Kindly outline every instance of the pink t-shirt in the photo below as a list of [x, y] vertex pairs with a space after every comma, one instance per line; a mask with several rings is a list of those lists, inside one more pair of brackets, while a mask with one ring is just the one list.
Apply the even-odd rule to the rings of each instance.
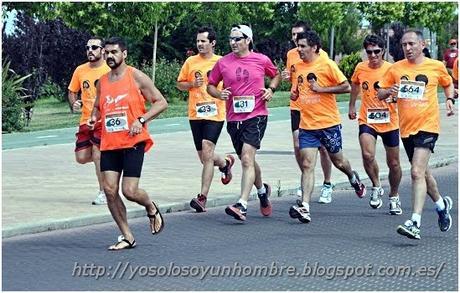
[[208, 83], [216, 86], [223, 80], [223, 88], [230, 87], [231, 95], [226, 103], [227, 117], [227, 121], [243, 121], [261, 115], [268, 115], [268, 111], [266, 105], [266, 101], [262, 99], [263, 91], [261, 88], [265, 88], [264, 77], [268, 75], [271, 79], [277, 75], [277, 68], [267, 56], [259, 53], [251, 52], [248, 56], [240, 58], [233, 53], [228, 54], [217, 61], [210, 74], [208, 79]]

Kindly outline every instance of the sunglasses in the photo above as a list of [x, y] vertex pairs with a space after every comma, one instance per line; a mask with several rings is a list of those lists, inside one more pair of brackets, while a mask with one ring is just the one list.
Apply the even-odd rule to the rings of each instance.
[[229, 37], [229, 41], [232, 42], [230, 41], [238, 42], [244, 39], [247, 39], [244, 37]]
[[452, 46], [457, 45], [457, 43], [451, 43], [448, 45]]
[[373, 53], [376, 55], [380, 54], [382, 51], [381, 49], [376, 49], [374, 50], [365, 50], [368, 55], [371, 55]]
[[91, 50], [90, 49], [94, 51], [98, 49], [99, 48], [103, 48], [100, 46], [96, 45], [88, 46], [89, 45], [85, 46], [87, 51]]

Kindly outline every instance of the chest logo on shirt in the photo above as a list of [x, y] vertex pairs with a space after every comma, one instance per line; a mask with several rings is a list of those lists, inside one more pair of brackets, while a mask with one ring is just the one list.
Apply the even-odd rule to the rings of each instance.
[[425, 83], [426, 86], [428, 83], [428, 77], [426, 75], [420, 74], [416, 76], [415, 79], [417, 81], [421, 81]]
[[89, 90], [90, 86], [89, 80], [84, 80], [82, 86], [83, 84], [83, 89], [87, 90], [88, 88]]
[[247, 83], [249, 80], [249, 71], [240, 67], [238, 67], [235, 72], [237, 82], [243, 80], [244, 83]]
[[118, 95], [117, 97], [113, 98], [109, 95], [106, 96], [106, 102], [105, 104], [109, 105], [113, 103], [115, 103], [116, 104], [127, 96], [128, 96], [128, 94], [124, 94], [122, 95]]
[[307, 76], [307, 81], [316, 81], [318, 80], [317, 76], [313, 73], [308, 73]]

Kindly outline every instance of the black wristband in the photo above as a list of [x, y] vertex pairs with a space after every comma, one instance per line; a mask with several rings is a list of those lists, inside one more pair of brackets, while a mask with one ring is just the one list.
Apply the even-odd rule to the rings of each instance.
[[274, 94], [276, 92], [276, 88], [274, 87], [269, 87]]
[[450, 100], [451, 100], [454, 105], [455, 103], [455, 99], [453, 98], [446, 98], [446, 102]]

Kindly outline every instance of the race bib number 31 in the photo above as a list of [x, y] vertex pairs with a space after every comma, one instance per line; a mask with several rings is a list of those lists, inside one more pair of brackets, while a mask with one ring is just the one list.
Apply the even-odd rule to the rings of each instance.
[[411, 99], [418, 100], [422, 99], [424, 94], [425, 88], [425, 83], [422, 81], [411, 81], [401, 80], [398, 93], [398, 97], [402, 99]]
[[235, 113], [249, 113], [253, 111], [255, 107], [255, 96], [234, 96], [233, 99], [233, 109]]
[[197, 103], [196, 105], [196, 109], [197, 117], [202, 118], [216, 116], [218, 113], [217, 106], [215, 102], [205, 102], [201, 103]]
[[368, 109], [367, 112], [367, 123], [370, 124], [376, 124], [389, 123], [390, 121], [390, 114], [389, 109]]
[[108, 114], [105, 119], [105, 125], [107, 132], [114, 132], [125, 131], [129, 130], [127, 117], [125, 113], [116, 113], [112, 114]]

